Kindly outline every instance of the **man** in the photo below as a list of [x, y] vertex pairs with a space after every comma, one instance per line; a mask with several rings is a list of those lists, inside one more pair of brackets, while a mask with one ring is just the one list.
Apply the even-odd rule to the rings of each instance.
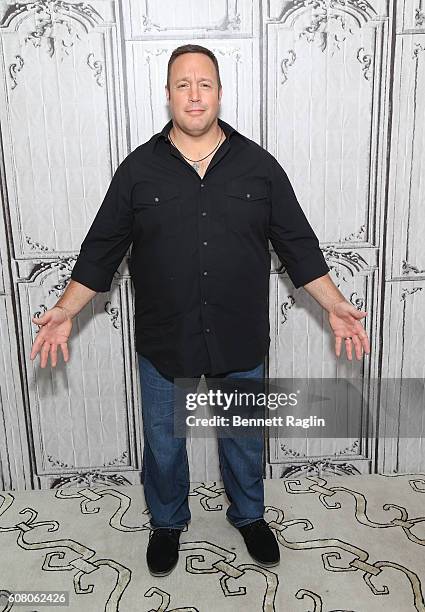
[[[131, 244], [130, 271], [135, 290], [136, 349], [139, 359], [144, 433], [143, 478], [145, 499], [150, 511], [152, 528], [147, 553], [147, 563], [152, 575], [166, 575], [176, 566], [180, 533], [191, 518], [188, 505], [189, 475], [185, 440], [173, 436], [174, 378], [190, 377], [255, 379], [264, 375], [263, 362], [269, 346], [268, 293], [270, 266], [269, 239], [296, 287], [303, 286], [327, 311], [335, 339], [335, 353], [339, 357], [344, 340], [348, 359], [352, 359], [352, 343], [358, 360], [369, 351], [369, 340], [360, 321], [367, 313], [356, 309], [333, 284], [317, 239], [297, 201], [286, 174], [271, 154], [218, 118], [222, 90], [217, 60], [211, 51], [198, 45], [185, 45], [173, 51], [168, 66], [166, 93], [172, 118], [162, 131], [134, 150], [118, 167], [104, 200], [83, 243], [68, 286], [55, 307], [33, 321], [41, 327], [32, 348], [31, 360], [40, 352], [41, 367], [45, 367], [50, 352], [52, 367], [56, 366], [58, 344], [66, 362], [69, 358], [67, 343], [73, 319], [97, 292], [109, 291], [114, 273]], [[240, 531], [254, 560], [270, 567], [279, 563], [279, 547], [263, 516], [264, 508], [262, 469], [263, 439], [241, 438], [218, 439], [220, 464], [225, 490], [230, 502], [226, 518]]]

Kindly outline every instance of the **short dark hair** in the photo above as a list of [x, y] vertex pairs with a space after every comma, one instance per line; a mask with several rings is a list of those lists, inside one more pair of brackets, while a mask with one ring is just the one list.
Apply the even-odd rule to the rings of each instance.
[[173, 50], [168, 62], [167, 73], [167, 86], [169, 90], [171, 66], [177, 57], [186, 53], [202, 53], [206, 55], [211, 59], [215, 66], [217, 75], [218, 86], [219, 90], [221, 86], [220, 74], [219, 71], [219, 67], [217, 59], [213, 52], [207, 48], [199, 45], [193, 44], [186, 44], [180, 46]]

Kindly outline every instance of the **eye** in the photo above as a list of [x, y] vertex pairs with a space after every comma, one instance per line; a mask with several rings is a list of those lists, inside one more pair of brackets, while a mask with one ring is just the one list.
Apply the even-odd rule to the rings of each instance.
[[212, 86], [208, 83], [204, 83], [201, 85], [205, 88], [209, 88]]
[[178, 88], [182, 88], [187, 86], [187, 83], [181, 83], [183, 84], [179, 84], [178, 87]]

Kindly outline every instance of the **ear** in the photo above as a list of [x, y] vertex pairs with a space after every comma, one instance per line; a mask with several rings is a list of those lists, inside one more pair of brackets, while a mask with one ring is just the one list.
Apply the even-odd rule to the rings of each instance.
[[170, 97], [169, 92], [169, 90], [167, 84], [165, 86], [165, 90], [167, 102], [169, 102]]
[[218, 94], [219, 103], [221, 102], [222, 94], [222, 86], [220, 86]]

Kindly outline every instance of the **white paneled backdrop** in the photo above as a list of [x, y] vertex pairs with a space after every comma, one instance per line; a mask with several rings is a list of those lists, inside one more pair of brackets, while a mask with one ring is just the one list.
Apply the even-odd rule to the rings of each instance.
[[[334, 281], [355, 306], [368, 311], [366, 325], [372, 344], [371, 356], [360, 362], [336, 358], [326, 314], [302, 288], [296, 290], [274, 255], [270, 281], [271, 348], [267, 362], [269, 377], [313, 377], [362, 379], [374, 420], [387, 408], [375, 382], [378, 378], [425, 377], [425, 0], [172, 0], [10, 1], [0, 0], [1, 77], [0, 82], [0, 162], [2, 211], [0, 227], [0, 489], [32, 489], [106, 482], [116, 484], [139, 483], [143, 443], [138, 372], [134, 339], [133, 292], [126, 256], [118, 269], [110, 292], [98, 294], [76, 319], [70, 342], [70, 362], [42, 369], [28, 358], [37, 329], [30, 318], [54, 305], [66, 287], [82, 241], [100, 205], [116, 166], [130, 151], [159, 131], [168, 119], [164, 88], [168, 58], [173, 48], [190, 41], [208, 46], [218, 57], [223, 85], [222, 118], [269, 150], [286, 170], [302, 206], [318, 236]], [[306, 473], [390, 473], [425, 470], [422, 439], [375, 438], [366, 408], [355, 439], [321, 439], [308, 444], [299, 439], [267, 439], [264, 472], [266, 479]], [[192, 480], [219, 479], [215, 439], [188, 439]], [[400, 419], [408, 418], [408, 405], [399, 407]]]

